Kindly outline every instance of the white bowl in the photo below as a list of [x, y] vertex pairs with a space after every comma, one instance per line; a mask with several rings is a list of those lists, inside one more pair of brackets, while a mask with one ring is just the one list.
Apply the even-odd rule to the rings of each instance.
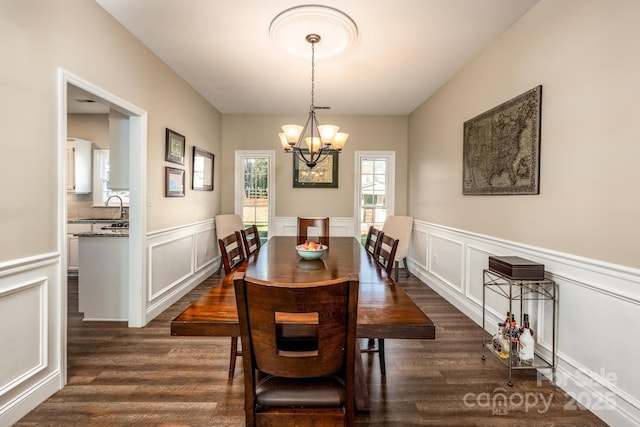
[[318, 259], [323, 256], [328, 248], [326, 245], [322, 245], [321, 249], [312, 250], [308, 250], [304, 249], [304, 245], [296, 245], [296, 249], [300, 257], [310, 260], [314, 259]]

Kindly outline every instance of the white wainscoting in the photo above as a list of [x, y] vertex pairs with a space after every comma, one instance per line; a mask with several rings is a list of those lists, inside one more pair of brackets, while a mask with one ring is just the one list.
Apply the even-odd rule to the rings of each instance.
[[12, 425], [38, 404], [61, 387], [61, 356], [59, 343], [61, 338], [58, 334], [62, 319], [59, 306], [60, 280], [60, 253], [48, 253], [37, 256], [0, 263], [0, 369], [0, 425]]
[[[329, 222], [330, 226], [329, 235], [337, 237], [347, 236], [350, 237], [357, 236], [355, 228], [355, 219], [351, 217], [331, 217]], [[297, 236], [297, 217], [277, 217], [275, 220], [273, 235], [280, 236]]]
[[[557, 283], [557, 311], [556, 328], [557, 368], [554, 381], [578, 401], [611, 425], [640, 426], [640, 370], [635, 363], [640, 350], [640, 342], [635, 327], [640, 317], [640, 271], [626, 267], [511, 242], [415, 220], [409, 256], [409, 268], [413, 273], [478, 324], [482, 323], [482, 293], [483, 269], [487, 268], [489, 255], [515, 255], [544, 264], [547, 275]], [[522, 310], [531, 314], [533, 327], [537, 335], [537, 351], [548, 357], [551, 351], [552, 306], [547, 300], [538, 304], [531, 303]], [[497, 329], [497, 323], [503, 319], [508, 309], [507, 300], [487, 292], [487, 305], [486, 330], [493, 334]], [[478, 337], [478, 361], [480, 365], [480, 337]], [[539, 370], [542, 375], [548, 374], [549, 370]], [[505, 368], [505, 383], [508, 375]]]
[[219, 265], [219, 257], [216, 241], [214, 219], [206, 221], [154, 232], [147, 234], [147, 254], [148, 264], [146, 294], [147, 306], [146, 310], [147, 322], [158, 315], [216, 271]]

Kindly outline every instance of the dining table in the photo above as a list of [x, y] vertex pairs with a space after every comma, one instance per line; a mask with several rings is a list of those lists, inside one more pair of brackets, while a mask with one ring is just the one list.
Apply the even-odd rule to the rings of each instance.
[[[357, 338], [400, 339], [435, 339], [435, 325], [407, 294], [365, 250], [358, 240], [352, 237], [329, 237], [325, 242], [329, 248], [319, 259], [305, 259], [300, 257], [295, 249], [297, 241], [295, 236], [274, 236], [252, 254], [235, 270], [225, 276], [218, 285], [214, 286], [171, 321], [171, 335], [176, 336], [198, 336], [239, 337], [240, 332], [233, 281], [235, 271], [243, 272], [248, 277], [272, 283], [303, 283], [337, 279], [352, 273], [358, 274], [359, 280]], [[356, 408], [364, 412], [370, 408], [362, 358], [356, 356]]]

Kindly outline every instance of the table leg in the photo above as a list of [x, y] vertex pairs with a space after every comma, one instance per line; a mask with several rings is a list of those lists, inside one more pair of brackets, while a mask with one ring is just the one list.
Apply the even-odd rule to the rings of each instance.
[[355, 379], [355, 401], [356, 410], [361, 411], [370, 411], [370, 403], [367, 384], [362, 360], [361, 352], [358, 340], [356, 340], [356, 346], [355, 369], [354, 375]]

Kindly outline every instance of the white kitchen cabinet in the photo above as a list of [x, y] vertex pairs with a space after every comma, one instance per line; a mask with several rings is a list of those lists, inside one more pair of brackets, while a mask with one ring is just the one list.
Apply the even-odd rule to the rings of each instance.
[[78, 272], [79, 260], [79, 244], [78, 237], [73, 233], [88, 232], [92, 231], [92, 223], [67, 223], [67, 271], [72, 274]]
[[87, 194], [91, 193], [92, 144], [91, 141], [75, 138], [67, 138], [67, 191], [79, 194]]

